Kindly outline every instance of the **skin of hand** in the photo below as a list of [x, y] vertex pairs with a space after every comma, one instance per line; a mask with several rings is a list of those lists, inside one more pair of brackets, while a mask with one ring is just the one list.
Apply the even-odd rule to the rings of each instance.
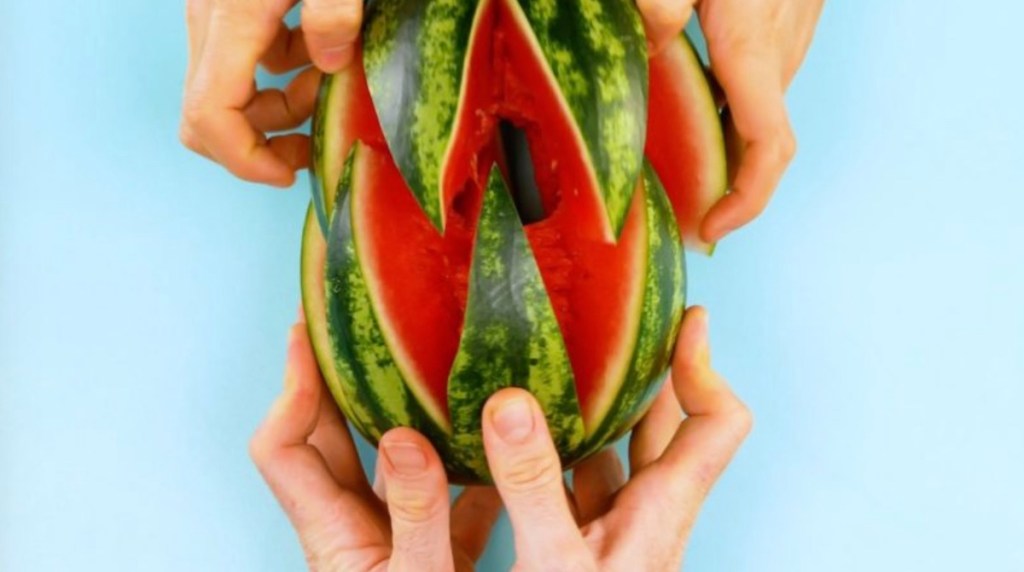
[[789, 121], [784, 98], [785, 93], [808, 51], [825, 0], [636, 0], [644, 16], [649, 40], [654, 54], [683, 29], [695, 10], [708, 46], [712, 73], [724, 92], [726, 107], [726, 136], [729, 155], [731, 192], [717, 203], [702, 222], [701, 238], [710, 243], [716, 242], [729, 233], [753, 220], [765, 209], [786, 168], [796, 153], [796, 140]]
[[695, 307], [687, 311], [673, 360], [671, 379], [632, 434], [629, 449], [630, 477], [627, 481], [616, 451], [608, 449], [581, 463], [573, 472], [573, 493], [567, 496], [563, 487], [562, 470], [542, 413], [534, 399], [524, 390], [506, 389], [492, 397], [484, 409], [484, 442], [491, 470], [514, 529], [517, 571], [563, 570], [632, 572], [638, 570], [661, 571], [678, 570], [692, 528], [704, 499], [747, 435], [752, 425], [752, 415], [719, 375], [711, 369], [705, 310]]
[[483, 552], [501, 508], [501, 500], [493, 487], [469, 487], [449, 506], [448, 482], [440, 460], [427, 440], [412, 429], [395, 429], [382, 436], [377, 468], [378, 484], [369, 486], [346, 423], [323, 384], [302, 320], [291, 331], [283, 392], [250, 442], [250, 455], [296, 530], [311, 570], [356, 572], [411, 571], [470, 571]]
[[[187, 0], [186, 15], [189, 39], [189, 57], [179, 137], [186, 147], [222, 165], [235, 175], [245, 180], [283, 187], [293, 184], [296, 172], [309, 164], [309, 137], [303, 134], [267, 135], [295, 129], [308, 119], [313, 110], [321, 72], [336, 72], [353, 60], [362, 20], [363, 0], [303, 0], [300, 28], [289, 29], [282, 19], [299, 0]], [[258, 64], [277, 75], [304, 68], [285, 89], [256, 89], [255, 76]], [[317, 67], [307, 67], [311, 60]]]
[[442, 463], [427, 440], [411, 429], [395, 429], [383, 436], [377, 468], [378, 481], [372, 488], [365, 478], [346, 424], [324, 388], [302, 321], [292, 329], [284, 392], [252, 439], [251, 456], [296, 529], [312, 570], [446, 572], [470, 570], [485, 548], [490, 531], [504, 502], [513, 525], [518, 571], [551, 570], [609, 571], [677, 570], [701, 504], [751, 428], [751, 414], [710, 366], [706, 314], [700, 307], [687, 311], [673, 361], [671, 379], [632, 434], [629, 450], [630, 478], [627, 482], [618, 455], [610, 448], [581, 463], [573, 472], [572, 492], [564, 484], [562, 468], [537, 402], [523, 389], [506, 389], [492, 396], [483, 410], [484, 444], [496, 487], [468, 487], [450, 508]]
[[[189, 50], [180, 138], [188, 148], [219, 163], [242, 179], [283, 187], [293, 184], [295, 171], [309, 166], [309, 137], [295, 133], [268, 137], [268, 133], [292, 130], [306, 121], [313, 111], [320, 70], [330, 73], [339, 70], [353, 60], [362, 20], [363, 0], [303, 0], [301, 28], [290, 30], [281, 20], [298, 0], [187, 0]], [[709, 49], [712, 71], [725, 94], [731, 192], [715, 205], [702, 223], [701, 237], [713, 243], [757, 217], [766, 206], [797, 148], [785, 106], [784, 94], [808, 50], [824, 0], [636, 0], [646, 24], [653, 54], [680, 32], [696, 9]], [[317, 67], [303, 70], [285, 90], [258, 90], [253, 79], [260, 63], [271, 73], [283, 73], [307, 66], [311, 60]]]

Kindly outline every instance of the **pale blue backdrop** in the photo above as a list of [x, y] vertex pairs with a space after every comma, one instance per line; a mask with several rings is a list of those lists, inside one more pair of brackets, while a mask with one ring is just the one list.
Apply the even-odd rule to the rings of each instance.
[[[826, 8], [814, 48], [789, 97], [801, 150], [766, 216], [722, 245], [713, 261], [693, 260], [691, 299], [710, 307], [716, 362], [757, 414], [757, 429], [706, 507], [693, 538], [688, 571], [1024, 571], [1024, 126], [1020, 3], [1009, 0], [947, 1], [835, 0]], [[299, 229], [307, 199], [305, 180], [288, 193], [242, 183], [180, 148], [175, 135], [186, 45], [181, 2], [45, 1], [0, 4], [0, 570], [14, 572], [73, 570], [299, 570], [303, 564], [295, 537], [246, 456], [247, 439], [279, 389], [285, 334], [296, 308]], [[499, 571], [509, 564], [508, 529], [503, 525], [482, 569]]]

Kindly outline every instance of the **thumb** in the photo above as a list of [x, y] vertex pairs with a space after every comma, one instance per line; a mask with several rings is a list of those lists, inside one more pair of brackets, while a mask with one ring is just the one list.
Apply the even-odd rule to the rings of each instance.
[[352, 60], [359, 35], [363, 16], [363, 0], [305, 0], [302, 10], [302, 25], [308, 50], [313, 63], [326, 73], [334, 73], [348, 65]]
[[521, 389], [504, 389], [489, 399], [483, 411], [483, 433], [486, 453], [495, 484], [507, 509], [514, 532], [517, 557], [523, 567], [528, 568], [533, 564], [559, 562], [567, 565], [562, 569], [574, 569], [569, 564], [580, 565], [578, 569], [591, 569], [582, 564], [591, 558], [567, 502], [560, 462], [540, 407], [529, 393]]
[[434, 450], [423, 436], [410, 428], [398, 428], [390, 431], [382, 437], [380, 444], [380, 460], [378, 467], [383, 475], [386, 503], [391, 520], [393, 549], [389, 566], [390, 570], [448, 571], [454, 568], [449, 528], [449, 499], [446, 476], [441, 462]]

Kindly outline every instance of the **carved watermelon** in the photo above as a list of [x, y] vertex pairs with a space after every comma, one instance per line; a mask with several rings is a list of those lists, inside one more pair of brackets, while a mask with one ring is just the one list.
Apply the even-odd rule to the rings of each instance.
[[[665, 377], [685, 303], [684, 242], [705, 252], [696, 230], [702, 216], [725, 189], [725, 161], [719, 117], [700, 62], [684, 37], [649, 62], [641, 23], [632, 0], [377, 0], [368, 6], [361, 60], [339, 74], [325, 78], [314, 119], [313, 198], [303, 238], [302, 285], [304, 307], [316, 356], [331, 392], [348, 419], [372, 443], [393, 426], [410, 426], [424, 433], [438, 449], [454, 482], [489, 481], [479, 424], [483, 404], [498, 388], [525, 387], [540, 400], [564, 463], [568, 467], [626, 433], [642, 415]], [[509, 190], [509, 164], [532, 166], [540, 215], [525, 218], [521, 183]], [[504, 122], [525, 132], [529, 151], [502, 145], [498, 127]]]

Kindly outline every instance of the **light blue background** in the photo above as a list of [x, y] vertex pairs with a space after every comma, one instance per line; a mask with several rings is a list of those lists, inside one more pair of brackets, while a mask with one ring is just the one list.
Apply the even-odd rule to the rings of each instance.
[[[833, 0], [825, 10], [815, 46], [789, 98], [801, 150], [767, 215], [722, 245], [713, 261], [693, 260], [691, 300], [710, 307], [716, 362], [757, 414], [756, 432], [709, 501], [692, 539], [688, 571], [1024, 570], [1024, 125], [1020, 4], [1012, 1], [937, 2]], [[186, 42], [180, 2], [2, 1], [0, 13], [0, 570], [298, 570], [303, 562], [290, 528], [247, 458], [247, 439], [279, 389], [285, 332], [296, 311], [299, 229], [307, 199], [305, 180], [290, 193], [247, 185], [181, 149], [175, 137]], [[505, 568], [510, 552], [492, 545], [484, 570]], [[496, 533], [507, 547], [508, 529]]]

